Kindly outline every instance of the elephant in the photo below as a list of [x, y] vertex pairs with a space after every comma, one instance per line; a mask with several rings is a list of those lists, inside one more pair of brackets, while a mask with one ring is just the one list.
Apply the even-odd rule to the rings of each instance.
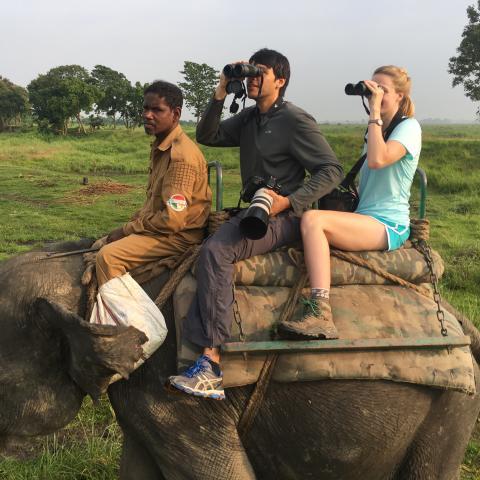
[[[241, 439], [237, 431], [238, 422], [254, 386], [227, 388], [225, 401], [217, 401], [169, 392], [164, 386], [166, 378], [176, 371], [176, 340], [171, 301], [164, 307], [164, 314], [169, 332], [163, 345], [139, 368], [129, 375], [131, 365], [138, 359], [145, 336], [135, 328], [92, 326], [83, 321], [86, 309], [86, 293], [80, 282], [83, 269], [82, 255], [46, 258], [48, 248], [38, 252], [28, 252], [3, 261], [0, 268], [0, 446], [21, 438], [51, 433], [68, 424], [76, 415], [86, 394], [99, 395], [109, 384], [104, 378], [116, 371], [126, 378], [108, 386], [108, 396], [124, 435], [120, 467], [121, 480], [196, 479], [379, 479], [455, 479], [480, 409], [480, 396], [404, 383], [385, 381], [329, 380], [292, 383], [272, 382], [250, 430]], [[89, 246], [86, 241], [53, 245], [50, 250], [67, 252]], [[153, 299], [161, 289], [161, 278], [142, 285]], [[468, 323], [475, 351], [479, 351], [480, 334]], [[108, 359], [93, 367], [97, 355]]]

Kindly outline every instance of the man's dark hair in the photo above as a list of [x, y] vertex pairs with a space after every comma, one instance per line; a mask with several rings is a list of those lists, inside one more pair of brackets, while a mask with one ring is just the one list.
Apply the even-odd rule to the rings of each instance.
[[152, 84], [148, 85], [144, 90], [144, 96], [148, 93], [156, 93], [159, 97], [164, 98], [168, 106], [172, 109], [178, 107], [182, 108], [183, 104], [183, 96], [182, 92], [179, 87], [169, 82], [161, 80], [155, 80]]
[[290, 67], [288, 59], [283, 55], [277, 51], [265, 48], [262, 48], [252, 55], [249, 60], [250, 63], [262, 64], [272, 69], [276, 79], [281, 78], [285, 79], [285, 84], [280, 90], [279, 94], [283, 97], [289, 82], [290, 74]]

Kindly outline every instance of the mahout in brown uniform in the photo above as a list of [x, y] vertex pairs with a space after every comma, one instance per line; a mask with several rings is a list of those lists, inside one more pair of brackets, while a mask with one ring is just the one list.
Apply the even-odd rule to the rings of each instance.
[[203, 155], [198, 147], [183, 131], [179, 123], [182, 105], [182, 95], [178, 87], [166, 82], [156, 82], [145, 89], [144, 111], [143, 116], [146, 133], [156, 137], [152, 145], [148, 183], [145, 203], [125, 225], [111, 232], [107, 239], [107, 244], [102, 248], [97, 256], [96, 273], [100, 285], [141, 265], [163, 257], [181, 254], [193, 244], [201, 243], [211, 204], [211, 192], [208, 185], [207, 166]]

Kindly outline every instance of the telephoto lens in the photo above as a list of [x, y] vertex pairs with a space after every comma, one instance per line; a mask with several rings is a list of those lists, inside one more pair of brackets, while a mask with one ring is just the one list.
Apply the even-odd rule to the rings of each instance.
[[357, 84], [349, 83], [345, 86], [345, 94], [350, 95], [355, 95], [369, 97], [371, 94], [371, 92], [363, 81], [359, 81], [361, 82], [355, 83]]
[[252, 199], [252, 201], [244, 217], [240, 222], [240, 229], [245, 236], [250, 239], [256, 240], [264, 237], [268, 228], [269, 216], [273, 201], [272, 197], [267, 193], [265, 188], [259, 188], [256, 192]]

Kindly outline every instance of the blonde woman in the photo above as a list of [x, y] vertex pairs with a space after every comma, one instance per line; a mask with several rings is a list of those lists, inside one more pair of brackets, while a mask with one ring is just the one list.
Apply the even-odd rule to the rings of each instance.
[[[421, 148], [421, 129], [419, 123], [413, 118], [414, 106], [410, 97], [411, 81], [405, 69], [390, 65], [376, 68], [371, 80], [364, 81], [371, 94], [369, 102], [370, 113], [366, 144], [363, 150], [368, 155], [360, 171], [359, 196], [359, 205], [354, 213], [332, 211], [312, 210], [305, 212], [301, 220], [301, 229], [307, 269], [309, 274], [311, 289], [310, 298], [305, 300], [304, 313], [301, 320], [284, 322], [280, 326], [279, 330], [282, 335], [290, 338], [309, 339], [321, 338], [330, 339], [338, 338], [337, 330], [333, 322], [329, 300], [330, 286], [330, 246], [347, 251], [382, 250], [393, 250], [398, 248], [409, 238], [409, 205], [410, 189], [417, 166]], [[392, 122], [397, 122], [404, 118], [393, 130], [385, 142], [384, 133]]]

